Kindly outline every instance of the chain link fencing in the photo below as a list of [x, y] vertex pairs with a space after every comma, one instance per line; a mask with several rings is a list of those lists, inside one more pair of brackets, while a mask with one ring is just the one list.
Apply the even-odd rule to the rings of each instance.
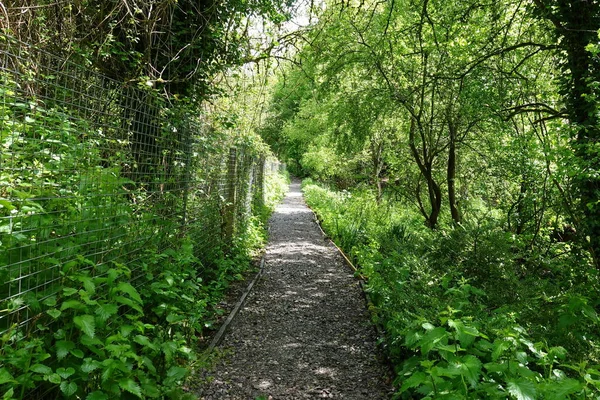
[[124, 263], [130, 270], [133, 285], [147, 254], [161, 252], [182, 237], [189, 237], [194, 242], [196, 252], [206, 269], [217, 254], [227, 248], [246, 222], [264, 203], [266, 175], [274, 173], [280, 168], [279, 164], [247, 146], [233, 146], [227, 137], [217, 133], [199, 117], [169, 106], [148, 87], [111, 80], [85, 65], [61, 58], [6, 36], [0, 36], [0, 302], [0, 333], [15, 325], [34, 327], [41, 301], [61, 291], [61, 277], [68, 271], [76, 268], [93, 270], [96, 266], [108, 263]]

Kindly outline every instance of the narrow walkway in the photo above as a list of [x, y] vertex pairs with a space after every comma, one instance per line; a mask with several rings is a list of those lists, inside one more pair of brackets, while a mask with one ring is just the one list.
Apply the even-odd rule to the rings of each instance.
[[377, 356], [376, 339], [358, 283], [333, 246], [324, 240], [311, 212], [303, 201], [299, 181], [294, 181], [284, 202], [278, 206], [270, 221], [270, 240], [266, 254], [265, 273], [253, 289], [244, 306], [233, 322], [220, 347], [224, 354], [223, 358], [207, 376], [207, 382], [198, 394], [202, 400], [220, 399], [260, 399], [287, 400], [312, 398], [361, 399], [377, 400], [389, 398], [389, 388], [384, 382], [385, 368]]

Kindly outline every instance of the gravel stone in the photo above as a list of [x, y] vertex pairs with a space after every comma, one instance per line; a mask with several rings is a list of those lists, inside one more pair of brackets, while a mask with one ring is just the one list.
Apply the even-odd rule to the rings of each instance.
[[254, 399], [290, 400], [299, 399], [389, 399], [392, 392], [387, 378], [388, 371], [376, 346], [376, 338], [359, 284], [333, 245], [326, 240], [316, 223], [313, 212], [305, 205], [300, 189], [300, 181], [294, 180], [284, 201], [276, 209], [269, 222], [270, 240], [266, 250], [264, 273], [249, 295], [244, 306], [233, 321], [220, 346], [224, 354], [211, 371], [204, 371], [197, 386], [197, 395], [203, 400]]

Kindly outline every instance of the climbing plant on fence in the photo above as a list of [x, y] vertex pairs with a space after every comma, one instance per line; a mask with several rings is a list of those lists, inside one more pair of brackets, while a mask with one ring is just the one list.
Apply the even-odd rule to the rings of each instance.
[[141, 398], [177, 395], [179, 385], [187, 374], [186, 361], [192, 357], [191, 343], [208, 325], [208, 310], [214, 296], [238, 270], [245, 252], [235, 250], [250, 228], [257, 225], [252, 215], [265, 215], [265, 182], [274, 173], [269, 156], [218, 132], [187, 108], [166, 103], [150, 86], [117, 82], [83, 66], [52, 55], [4, 35], [0, 39], [0, 272], [0, 391], [6, 399], [43, 397], [55, 392], [66, 398], [103, 399], [126, 394]]

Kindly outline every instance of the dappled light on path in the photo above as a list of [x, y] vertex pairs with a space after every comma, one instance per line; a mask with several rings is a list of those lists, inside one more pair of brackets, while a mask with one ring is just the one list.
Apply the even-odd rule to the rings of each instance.
[[294, 182], [288, 195], [273, 215], [270, 222], [270, 243], [267, 248], [264, 274], [251, 293], [244, 307], [234, 321], [221, 346], [227, 355], [215, 367], [214, 371], [205, 374], [206, 381], [198, 393], [201, 399], [255, 399], [261, 396], [267, 399], [339, 398], [344, 399], [389, 399], [390, 388], [385, 383], [386, 370], [378, 356], [375, 336], [358, 283], [333, 246], [324, 239], [314, 219], [314, 214], [304, 203], [299, 187], [299, 182]]

